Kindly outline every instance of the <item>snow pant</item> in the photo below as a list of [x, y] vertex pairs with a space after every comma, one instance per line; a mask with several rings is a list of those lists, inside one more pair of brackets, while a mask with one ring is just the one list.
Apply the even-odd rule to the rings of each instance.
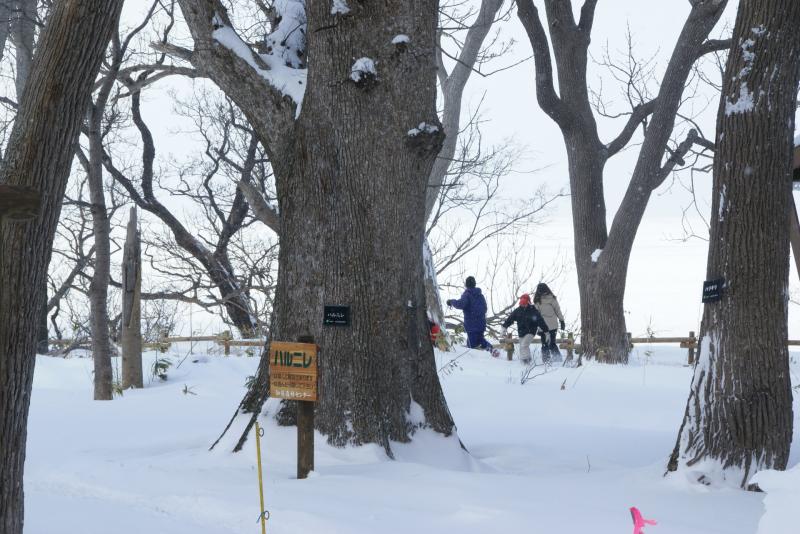
[[519, 342], [520, 346], [520, 361], [524, 363], [529, 363], [532, 359], [531, 353], [530, 346], [533, 342], [535, 338], [534, 334], [529, 333], [522, 337]]
[[468, 348], [480, 348], [491, 351], [493, 346], [484, 338], [484, 331], [474, 331], [472, 332], [467, 332], [467, 344]]
[[543, 362], [548, 362], [552, 357], [560, 361], [561, 357], [559, 349], [556, 343], [556, 335], [557, 331], [556, 329], [540, 333], [542, 345], [542, 358]]

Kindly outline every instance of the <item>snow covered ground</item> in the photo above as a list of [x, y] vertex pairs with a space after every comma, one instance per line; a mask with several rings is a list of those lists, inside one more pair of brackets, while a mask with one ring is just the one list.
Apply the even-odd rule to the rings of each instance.
[[[389, 461], [376, 446], [335, 450], [317, 435], [316, 470], [307, 480], [295, 480], [295, 430], [276, 426], [271, 418], [278, 401], [269, 400], [262, 445], [269, 533], [539, 533], [624, 534], [633, 529], [628, 508], [634, 506], [660, 524], [647, 530], [652, 534], [754, 534], [764, 511], [764, 495], [688, 484], [678, 477], [662, 478], [666, 458], [673, 447], [686, 399], [692, 370], [684, 366], [685, 352], [676, 347], [638, 346], [629, 367], [589, 364], [577, 369], [557, 368], [521, 386], [521, 364], [462, 349], [436, 355], [440, 367], [462, 355], [441, 380], [462, 441], [471, 452], [463, 453], [456, 440], [428, 434], [418, 435], [413, 445], [396, 446], [398, 461]], [[92, 402], [91, 359], [38, 357], [29, 426], [26, 478], [26, 534], [109, 534], [211, 534], [260, 532], [254, 439], [240, 454], [229, 454], [230, 447], [207, 452], [243, 394], [246, 378], [256, 372], [257, 358], [194, 354], [179, 365], [186, 351], [169, 356], [174, 363], [165, 382], [152, 378], [144, 390], [130, 391], [111, 402]], [[800, 490], [798, 470], [784, 474], [766, 473], [767, 507], [772, 515], [765, 517], [761, 533], [797, 532], [786, 520]], [[800, 461], [800, 444], [793, 449], [791, 465]]]

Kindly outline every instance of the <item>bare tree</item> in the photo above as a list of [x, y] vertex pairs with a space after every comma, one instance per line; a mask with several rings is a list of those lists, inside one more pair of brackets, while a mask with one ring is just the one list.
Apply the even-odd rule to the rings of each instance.
[[[177, 185], [169, 187], [155, 171], [156, 147], [152, 134], [141, 113], [141, 91], [136, 89], [148, 73], [143, 73], [138, 80], [129, 79], [124, 82], [130, 89], [131, 115], [142, 141], [141, 177], [136, 181], [131, 177], [135, 170], [122, 167], [110, 151], [105, 152], [104, 163], [116, 182], [121, 185], [136, 205], [159, 219], [170, 230], [166, 240], [173, 240], [180, 248], [166, 247], [164, 238], [153, 243], [169, 251], [169, 257], [182, 263], [185, 270], [196, 272], [197, 276], [189, 275], [195, 289], [199, 289], [205, 278], [210, 279], [212, 288], [218, 290], [220, 297], [217, 302], [223, 306], [229, 319], [244, 337], [254, 337], [260, 331], [259, 322], [251, 306], [249, 290], [239, 278], [230, 257], [229, 246], [239, 232], [252, 223], [244, 195], [224, 173], [231, 170], [238, 174], [237, 181], [261, 183], [269, 176], [258, 141], [252, 133], [245, 134], [246, 141], [244, 147], [239, 146], [242, 160], [234, 159], [232, 145], [242, 137], [235, 115], [231, 116], [230, 108], [223, 108], [224, 119], [216, 121], [215, 126], [221, 125], [221, 139], [217, 140], [206, 130], [209, 110], [200, 105], [190, 109], [197, 112], [198, 132], [205, 137], [205, 154], [208, 164], [203, 168], [199, 163], [181, 170]], [[206, 232], [194, 233], [157, 197], [157, 188], [168, 191], [170, 195], [188, 198], [202, 210]], [[220, 177], [225, 186], [219, 186]], [[144, 240], [153, 242], [153, 238], [149, 237]]]
[[[539, 105], [561, 129], [567, 150], [572, 204], [575, 257], [581, 304], [581, 342], [586, 353], [606, 362], [627, 362], [628, 352], [623, 304], [629, 257], [637, 231], [652, 192], [660, 186], [700, 138], [694, 129], [673, 149], [668, 146], [685, 87], [696, 59], [708, 52], [729, 47], [729, 42], [708, 40], [708, 35], [720, 17], [726, 4], [726, 0], [690, 0], [691, 9], [659, 84], [658, 94], [651, 100], [633, 100], [634, 106], [618, 136], [608, 143], [600, 141], [587, 80], [587, 58], [597, 0], [585, 0], [576, 22], [570, 0], [545, 0], [550, 41], [533, 0], [518, 0], [518, 15], [527, 32], [535, 58], [536, 92]], [[643, 126], [643, 139], [636, 164], [626, 193], [609, 231], [607, 227], [603, 182], [603, 170], [606, 162], [626, 146], [640, 126]], [[559, 93], [556, 92], [551, 56], [551, 46], [557, 69]]]
[[685, 469], [698, 482], [708, 483], [720, 478], [746, 488], [753, 473], [763, 469], [785, 469], [788, 460], [793, 424], [791, 384], [787, 344], [789, 230], [787, 220], [791, 203], [795, 101], [800, 81], [800, 3], [788, 0], [741, 1], [732, 38], [736, 44], [729, 53], [718, 111], [712, 211], [707, 280], [721, 280], [724, 291], [721, 300], [705, 304], [701, 329], [699, 354], [684, 418], [668, 470]]
[[53, 240], [75, 145], [91, 87], [122, 6], [122, 1], [106, 0], [73, 0], [56, 3], [50, 15], [32, 65], [0, 175], [0, 184], [30, 187], [41, 194], [41, 214], [34, 222], [20, 223], [1, 221], [0, 288], [0, 470], [3, 474], [3, 483], [0, 487], [0, 530], [9, 534], [21, 534], [23, 525], [23, 470], [25, 455], [26, 427], [35, 358], [36, 338], [35, 320], [43, 303], [38, 289], [45, 283]]

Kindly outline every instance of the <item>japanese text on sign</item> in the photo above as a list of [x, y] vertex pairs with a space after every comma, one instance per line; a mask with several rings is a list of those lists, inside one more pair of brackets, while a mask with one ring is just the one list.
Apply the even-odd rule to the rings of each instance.
[[290, 400], [317, 401], [317, 384], [318, 352], [316, 344], [285, 342], [271, 342], [269, 349], [270, 381], [270, 396]]

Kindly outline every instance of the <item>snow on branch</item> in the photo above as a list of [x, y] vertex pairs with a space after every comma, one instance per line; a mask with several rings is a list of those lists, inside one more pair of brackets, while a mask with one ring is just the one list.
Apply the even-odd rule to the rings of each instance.
[[227, 25], [221, 16], [216, 12], [212, 21], [214, 29], [212, 36], [214, 40], [234, 53], [249, 65], [273, 87], [293, 100], [297, 106], [296, 115], [299, 115], [306, 86], [307, 73], [303, 59], [305, 48], [305, 37], [306, 27], [304, 2], [300, 0], [285, 0], [276, 2], [274, 7], [277, 11], [280, 22], [273, 32], [265, 39], [265, 53], [261, 54], [255, 52], [236, 32], [233, 27]]

